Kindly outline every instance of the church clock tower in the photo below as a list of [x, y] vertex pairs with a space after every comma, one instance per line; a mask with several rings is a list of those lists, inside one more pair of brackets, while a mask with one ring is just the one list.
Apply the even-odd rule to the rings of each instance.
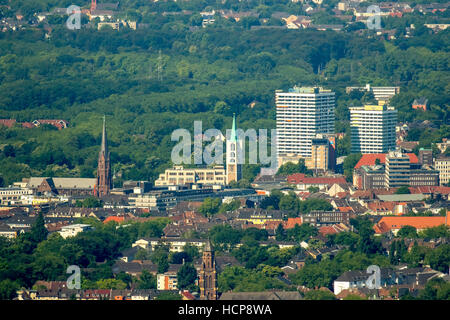
[[233, 121], [230, 138], [226, 142], [226, 174], [227, 184], [233, 181], [239, 181], [242, 177], [242, 164], [238, 162], [240, 159], [238, 157], [239, 153], [243, 151], [242, 141], [237, 138], [236, 127], [236, 118], [233, 114]]

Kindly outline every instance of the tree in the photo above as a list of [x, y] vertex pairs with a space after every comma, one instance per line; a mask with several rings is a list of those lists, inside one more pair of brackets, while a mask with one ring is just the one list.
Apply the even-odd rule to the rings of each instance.
[[345, 158], [344, 161], [343, 166], [344, 174], [347, 180], [347, 181], [351, 182], [352, 181], [353, 171], [355, 166], [361, 158], [362, 156], [362, 154], [351, 154]]
[[398, 231], [397, 236], [401, 238], [416, 238], [417, 236], [417, 230], [415, 227], [407, 225], [405, 225]]
[[5, 280], [0, 281], [0, 300], [12, 300], [17, 295], [16, 293], [19, 288], [20, 288], [17, 282], [13, 281], [9, 279], [5, 279]]
[[156, 300], [181, 300], [182, 298], [180, 294], [172, 292], [161, 292], [156, 298]]
[[183, 264], [177, 273], [177, 278], [178, 288], [181, 289], [186, 289], [194, 285], [197, 278], [197, 272], [195, 268], [190, 264]]
[[398, 188], [395, 192], [395, 194], [409, 194], [411, 193], [408, 186], [402, 186]]
[[306, 292], [304, 295], [305, 300], [337, 300], [336, 296], [332, 293], [327, 291], [319, 290], [313, 290]]
[[278, 241], [285, 241], [287, 236], [286, 233], [285, 229], [284, 229], [282, 224], [280, 223], [276, 229], [275, 233], [277, 242]]
[[305, 160], [303, 159], [299, 159], [298, 163], [288, 162], [279, 167], [277, 174], [280, 175], [291, 175], [297, 173], [302, 173], [308, 175], [312, 175], [312, 171], [307, 168], [305, 164]]
[[206, 216], [210, 216], [217, 213], [219, 211], [221, 204], [221, 199], [219, 198], [206, 198], [198, 210], [201, 213]]
[[31, 239], [36, 243], [38, 243], [46, 239], [48, 234], [48, 230], [46, 229], [45, 224], [44, 218], [42, 212], [40, 212], [37, 217], [36, 220], [33, 225], [30, 232]]
[[155, 276], [146, 270], [143, 270], [140, 277], [139, 276], [138, 287], [140, 289], [155, 289], [157, 286], [157, 281]]

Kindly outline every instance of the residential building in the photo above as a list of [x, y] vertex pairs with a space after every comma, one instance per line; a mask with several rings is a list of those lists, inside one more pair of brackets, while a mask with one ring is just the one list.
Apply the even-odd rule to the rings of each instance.
[[239, 181], [242, 177], [243, 152], [244, 151], [243, 140], [237, 136], [236, 127], [236, 118], [233, 114], [233, 122], [230, 136], [226, 141], [226, 183], [228, 184], [233, 181]]
[[435, 168], [439, 173], [439, 180], [441, 185], [448, 184], [450, 181], [450, 157], [440, 156], [436, 158], [435, 163]]
[[396, 145], [396, 133], [395, 129], [397, 120], [397, 112], [394, 108], [383, 105], [366, 105], [362, 107], [349, 107], [351, 116], [350, 124], [351, 130], [351, 152], [354, 153], [370, 154], [377, 153], [384, 153], [395, 149]]
[[168, 271], [163, 274], [157, 274], [157, 290], [177, 290], [178, 288], [178, 284], [177, 273], [171, 272]]
[[275, 95], [277, 126], [277, 150], [278, 166], [286, 162], [285, 157], [297, 159], [302, 158], [311, 158], [312, 154], [312, 140], [318, 133], [329, 134], [333, 134], [335, 118], [334, 112], [335, 104], [335, 93], [330, 90], [319, 87], [295, 87], [285, 92], [281, 90], [277, 90]]
[[217, 278], [217, 274], [214, 255], [214, 252], [209, 241], [208, 241], [203, 251], [202, 262], [201, 268], [199, 274], [199, 279], [198, 283], [200, 288], [200, 300], [217, 300], [218, 296], [217, 293], [218, 289]]
[[64, 238], [73, 237], [77, 235], [79, 233], [84, 232], [88, 230], [92, 229], [90, 225], [86, 224], [71, 224], [73, 225], [63, 226], [61, 229], [61, 231], [59, 231], [60, 235]]
[[319, 172], [324, 173], [330, 170], [334, 171], [336, 164], [335, 143], [335, 139], [334, 135], [325, 135], [319, 134], [311, 140], [311, 158], [305, 158], [305, 164], [307, 168], [313, 170], [316, 174]]
[[417, 110], [419, 109], [425, 111], [427, 110], [428, 99], [424, 98], [426, 97], [420, 97], [422, 98], [415, 99], [412, 104], [412, 108]]
[[183, 166], [175, 166], [171, 169], [166, 169], [164, 173], [159, 175], [159, 178], [155, 182], [155, 186], [183, 185], [188, 184], [222, 185], [226, 185], [226, 175], [225, 170], [223, 166], [215, 166], [211, 168], [183, 168]]

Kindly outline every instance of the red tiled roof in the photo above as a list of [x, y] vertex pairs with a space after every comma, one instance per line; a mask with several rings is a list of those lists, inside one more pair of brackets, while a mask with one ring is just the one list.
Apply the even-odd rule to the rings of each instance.
[[300, 217], [296, 217], [298, 218], [288, 218], [288, 220], [283, 223], [283, 227], [286, 229], [290, 229], [295, 227], [296, 224], [301, 225], [302, 223], [302, 218]]
[[341, 212], [352, 212], [353, 210], [353, 208], [351, 207], [338, 207], [338, 210]]
[[435, 193], [446, 194], [450, 194], [450, 187], [440, 186], [419, 186], [417, 187], [410, 187], [409, 189], [412, 195], [413, 194], [428, 194]]
[[[355, 166], [355, 169], [359, 168], [364, 165], [375, 165], [375, 163], [376, 159], [380, 159], [380, 163], [385, 163], [385, 159], [386, 155], [385, 153], [381, 153], [379, 154], [364, 154]], [[419, 161], [417, 157], [414, 153], [407, 153], [408, 157], [409, 156], [411, 164], [412, 163], [418, 163]]]
[[346, 181], [345, 177], [307, 177], [303, 174], [298, 173], [296, 174], [288, 175], [287, 180], [289, 183], [298, 184], [302, 183], [307, 184], [325, 184], [332, 185], [336, 183], [340, 184], [344, 184], [347, 182]]
[[124, 221], [125, 219], [125, 217], [114, 216], [110, 216], [108, 217], [104, 220], [104, 224], [105, 224], [111, 221], [114, 221], [119, 223]]
[[334, 234], [339, 233], [331, 226], [322, 226], [324, 227], [319, 228], [319, 233], [323, 236], [325, 236], [329, 234]]
[[450, 225], [450, 221], [447, 221], [447, 217], [440, 216], [412, 217], [398, 216], [393, 217], [383, 217], [374, 227], [375, 233], [383, 233], [388, 231], [392, 229], [399, 229], [402, 227], [407, 225], [415, 227], [417, 229], [422, 229], [434, 227], [444, 224]]
[[382, 212], [391, 211], [394, 209], [395, 205], [395, 203], [386, 201], [387, 202], [372, 202], [367, 204], [368, 209], [375, 212]]
[[13, 127], [16, 122], [16, 120], [14, 119], [0, 119], [0, 125], [3, 125], [9, 128]]

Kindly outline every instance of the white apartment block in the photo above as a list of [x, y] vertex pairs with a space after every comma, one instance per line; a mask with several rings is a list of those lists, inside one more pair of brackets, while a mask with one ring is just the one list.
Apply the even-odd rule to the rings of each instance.
[[311, 158], [312, 154], [311, 148], [312, 144], [311, 140], [319, 133], [330, 134], [334, 134], [335, 116], [335, 93], [320, 87], [295, 87], [285, 92], [281, 90], [277, 90], [275, 96], [276, 108], [277, 150], [278, 164], [282, 163], [282, 157], [292, 157]]
[[367, 154], [376, 153], [386, 153], [396, 148], [396, 134], [395, 130], [397, 121], [397, 110], [391, 107], [387, 107], [386, 105], [368, 105], [361, 107], [349, 107], [351, 116], [350, 122], [351, 130], [351, 153], [358, 153]]
[[450, 157], [437, 157], [435, 160], [435, 169], [440, 172], [439, 173], [439, 180], [441, 185], [446, 184], [450, 182]]

